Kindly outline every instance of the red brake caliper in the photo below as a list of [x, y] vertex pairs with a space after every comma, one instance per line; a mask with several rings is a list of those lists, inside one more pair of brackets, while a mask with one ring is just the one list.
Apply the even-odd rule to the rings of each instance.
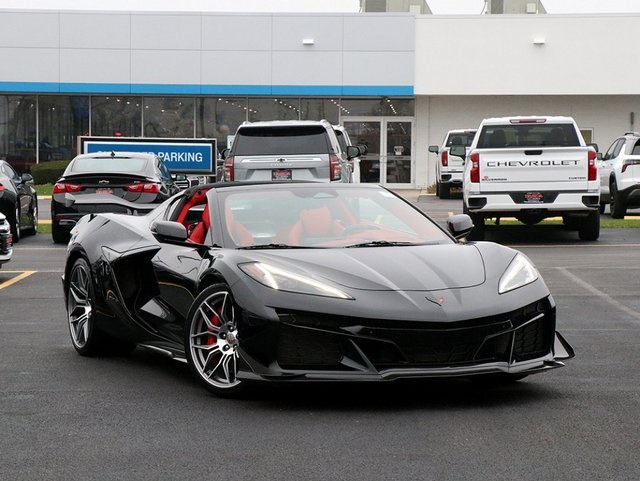
[[[218, 327], [222, 325], [221, 321], [220, 316], [222, 310], [221, 306], [213, 315], [210, 320], [213, 325], [218, 326]], [[217, 338], [215, 335], [211, 334], [212, 335], [207, 336], [206, 344], [208, 345], [212, 345], [217, 343]]]

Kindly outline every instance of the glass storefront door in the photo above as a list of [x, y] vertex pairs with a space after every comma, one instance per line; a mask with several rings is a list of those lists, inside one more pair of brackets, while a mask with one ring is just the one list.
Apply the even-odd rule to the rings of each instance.
[[392, 119], [380, 118], [342, 118], [342, 122], [348, 133], [352, 144], [364, 144], [367, 148], [367, 153], [360, 157], [361, 183], [377, 183], [394, 187], [411, 187], [413, 180], [412, 138], [412, 129], [413, 123], [411, 118], [401, 119], [396, 117]]

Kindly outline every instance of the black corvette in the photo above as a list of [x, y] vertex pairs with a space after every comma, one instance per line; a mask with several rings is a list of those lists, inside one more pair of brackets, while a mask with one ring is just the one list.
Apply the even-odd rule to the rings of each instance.
[[461, 240], [473, 227], [467, 215], [452, 216], [447, 222], [451, 235], [402, 198], [380, 186], [285, 182], [281, 183], [224, 183], [193, 187], [175, 195], [143, 217], [109, 213], [86, 215], [75, 225], [68, 247], [63, 283], [72, 343], [80, 354], [90, 356], [142, 346], [188, 362], [195, 376], [210, 390], [218, 394], [234, 394], [252, 380], [295, 381], [305, 380], [360, 381], [456, 376], [510, 380], [565, 365], [560, 361], [573, 357], [571, 346], [556, 332], [555, 302], [532, 262], [516, 250], [489, 242], [468, 243]]

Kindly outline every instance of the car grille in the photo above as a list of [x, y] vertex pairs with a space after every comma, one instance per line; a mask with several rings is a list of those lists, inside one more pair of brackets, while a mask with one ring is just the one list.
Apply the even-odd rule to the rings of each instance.
[[555, 331], [555, 312], [546, 299], [513, 312], [485, 318], [447, 323], [389, 321], [321, 315], [301, 312], [279, 312], [281, 323], [279, 330], [277, 348], [277, 360], [281, 367], [287, 369], [328, 369], [347, 370], [356, 365], [363, 366], [373, 365], [377, 369], [408, 367], [438, 367], [471, 365], [489, 362], [519, 362], [541, 357], [550, 353]]

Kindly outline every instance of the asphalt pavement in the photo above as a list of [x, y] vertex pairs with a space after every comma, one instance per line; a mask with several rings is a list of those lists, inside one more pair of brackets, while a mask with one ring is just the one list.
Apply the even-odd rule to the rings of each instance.
[[[0, 480], [172, 480], [176, 479], [273, 480], [451, 481], [468, 480], [637, 481], [640, 470], [640, 299], [638, 295], [640, 255], [640, 229], [603, 229], [599, 242], [579, 242], [574, 231], [526, 228], [518, 232], [506, 229], [491, 233], [495, 241], [521, 249], [537, 264], [557, 303], [557, 328], [577, 351], [564, 368], [529, 377], [517, 383], [502, 386], [478, 385], [463, 380], [357, 385], [315, 385], [265, 386], [238, 400], [212, 397], [191, 377], [187, 366], [139, 348], [129, 357], [82, 358], [76, 354], [70, 342], [60, 281], [66, 246], [54, 245], [48, 235], [24, 237], [15, 248], [14, 259], [0, 270]], [[459, 198], [446, 201], [418, 194], [415, 204], [438, 219], [462, 206]]]

